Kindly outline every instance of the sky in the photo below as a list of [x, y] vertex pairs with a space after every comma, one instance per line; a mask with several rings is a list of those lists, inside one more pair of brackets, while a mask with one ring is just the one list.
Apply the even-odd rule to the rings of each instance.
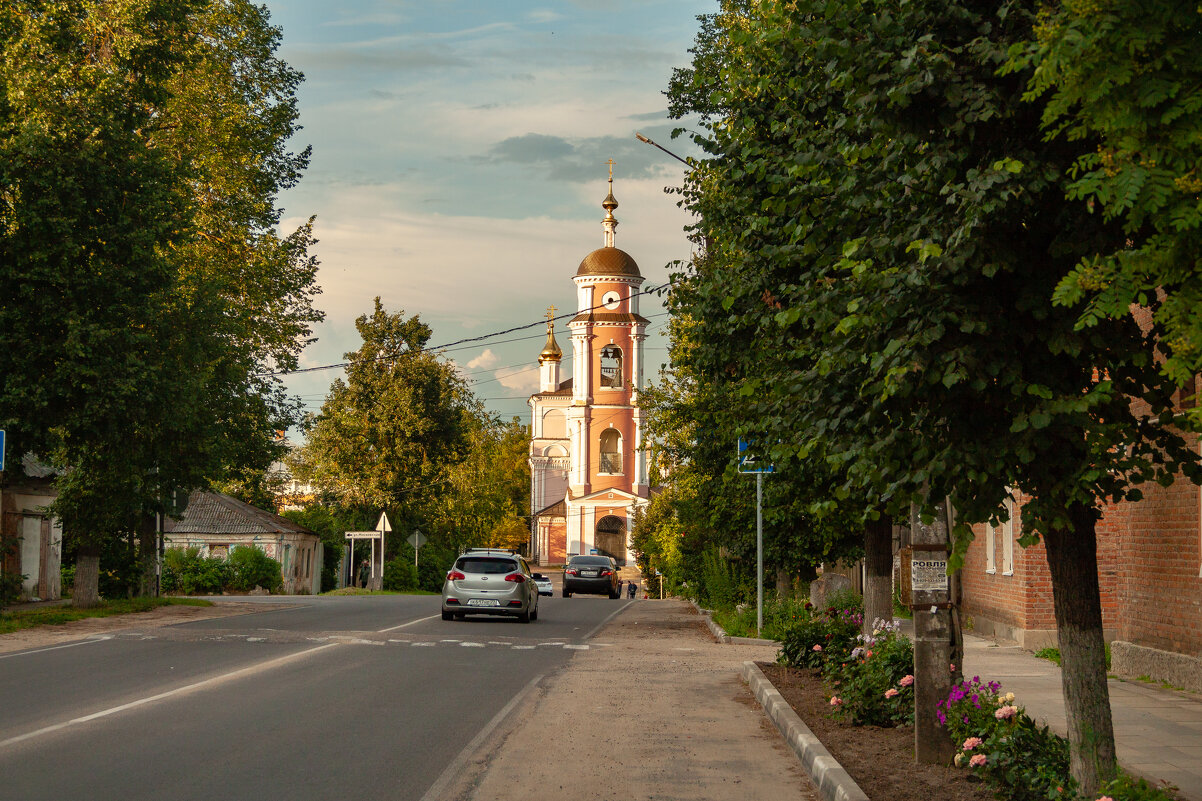
[[[682, 184], [685, 166], [635, 138], [636, 130], [683, 157], [697, 153], [685, 136], [672, 141], [664, 91], [674, 68], [688, 66], [698, 15], [716, 11], [717, 0], [568, 1], [461, 0], [266, 0], [273, 24], [283, 30], [279, 55], [306, 76], [299, 92], [301, 126], [294, 147], [313, 146], [311, 164], [300, 184], [280, 197], [285, 232], [314, 215], [321, 293], [316, 303], [327, 315], [302, 358], [302, 368], [336, 364], [361, 343], [353, 321], [370, 312], [377, 294], [388, 311], [418, 316], [433, 328], [432, 347], [540, 321], [552, 303], [562, 315], [575, 307], [574, 273], [583, 257], [601, 244], [609, 159], [613, 159], [618, 247], [634, 256], [649, 287], [667, 281], [671, 262], [688, 260], [693, 249], [683, 229], [691, 220], [664, 189]], [[545, 340], [545, 327], [538, 327], [447, 351], [489, 409], [505, 419], [530, 416], [525, 400], [538, 386], [537, 356]], [[657, 299], [644, 298], [642, 312], [650, 319], [645, 378], [653, 381], [667, 356], [666, 317]], [[339, 369], [289, 375], [286, 385], [316, 413]], [[565, 353], [562, 375], [571, 376], [571, 359], [564, 321], [557, 323], [557, 338]]]

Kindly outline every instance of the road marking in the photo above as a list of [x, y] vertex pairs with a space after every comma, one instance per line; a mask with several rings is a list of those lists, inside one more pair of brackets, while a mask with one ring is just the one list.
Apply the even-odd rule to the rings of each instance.
[[567, 644], [563, 645], [563, 649], [580, 650], [589, 650], [590, 646], [586, 644]]
[[500, 724], [538, 684], [545, 674], [540, 674], [534, 678], [516, 695], [486, 724], [445, 769], [418, 801], [437, 801], [443, 798], [451, 782], [457, 778], [473, 754]]
[[112, 638], [112, 635], [92, 635], [88, 639], [69, 643], [61, 645], [47, 647], [39, 649], [11, 653], [0, 655], [0, 659], [4, 659], [40, 653], [94, 643], [106, 641]]
[[461, 642], [460, 645], [462, 647], [473, 647], [482, 648], [486, 647], [484, 643], [466, 642]]
[[414, 642], [413, 645], [415, 647], [420, 647], [424, 646], [427, 647], [431, 646], [435, 646], [438, 644], [434, 642]]
[[414, 620], [403, 624], [379, 630], [375, 633], [385, 633], [407, 627], [422, 622], [440, 617], [440, 615], [432, 615], [427, 617]]
[[512, 648], [516, 650], [524, 650], [535, 649], [537, 646], [529, 645], [513, 645]]
[[112, 715], [123, 711], [217, 684], [227, 680], [272, 668], [276, 666], [338, 645], [338, 643], [330, 643], [233, 671], [171, 690], [50, 726], [0, 741], [0, 749], [47, 734]]
[[581, 639], [586, 640], [591, 639], [595, 634], [611, 620], [631, 605], [629, 604], [624, 604], [608, 616], [603, 620], [587, 634]]

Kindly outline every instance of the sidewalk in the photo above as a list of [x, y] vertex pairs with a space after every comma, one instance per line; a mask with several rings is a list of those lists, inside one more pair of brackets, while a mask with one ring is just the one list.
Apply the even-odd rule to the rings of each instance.
[[[1108, 682], [1118, 761], [1123, 767], [1150, 780], [1163, 780], [1178, 787], [1182, 798], [1202, 801], [1202, 696], [1165, 689], [1141, 682], [1112, 679]], [[1000, 644], [974, 635], [965, 635], [964, 675], [1001, 682], [1003, 691], [1014, 693], [1030, 715], [1062, 735], [1066, 734], [1066, 726], [1060, 668], [1050, 661], [1038, 658], [1014, 645]]]
[[485, 752], [476, 754], [443, 798], [461, 799], [597, 797], [654, 801], [819, 801], [821, 796], [739, 676], [744, 660], [773, 660], [776, 646], [725, 645], [714, 642], [700, 617], [683, 600], [638, 601], [609, 623], [565, 668], [545, 678], [532, 695], [508, 720]]

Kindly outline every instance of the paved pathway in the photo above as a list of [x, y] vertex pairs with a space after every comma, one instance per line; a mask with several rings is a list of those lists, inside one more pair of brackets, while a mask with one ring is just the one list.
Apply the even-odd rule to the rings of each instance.
[[[1182, 796], [1193, 801], [1202, 801], [1202, 696], [1170, 690], [1136, 681], [1112, 679], [1108, 681], [1118, 760], [1125, 768], [1149, 779], [1163, 780], [1178, 787]], [[1015, 645], [997, 644], [990, 640], [968, 635], [966, 640], [964, 673], [1000, 682], [1004, 691], [1014, 693], [1030, 715], [1063, 735], [1066, 727], [1060, 668], [1049, 661], [1037, 658]]]

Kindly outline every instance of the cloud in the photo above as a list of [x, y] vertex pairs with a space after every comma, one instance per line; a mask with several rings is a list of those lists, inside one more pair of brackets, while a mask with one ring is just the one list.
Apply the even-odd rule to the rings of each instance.
[[537, 367], [513, 367], [511, 368], [503, 368], [496, 371], [496, 379], [506, 388], [518, 391], [534, 393], [539, 387], [539, 373]]
[[466, 363], [467, 368], [488, 368], [493, 366], [499, 359], [491, 349], [486, 349], [484, 352]]
[[[472, 161], [541, 166], [547, 177], [553, 180], [577, 183], [595, 181], [609, 158], [616, 161], [616, 173], [624, 179], [639, 179], [661, 175], [666, 157], [635, 138], [633, 129], [628, 137], [608, 136], [570, 139], [563, 137], [537, 133], [531, 133], [507, 138], [492, 145], [484, 156], [472, 157]], [[666, 130], [661, 135], [658, 128], [650, 127], [662, 138], [669, 138]]]

